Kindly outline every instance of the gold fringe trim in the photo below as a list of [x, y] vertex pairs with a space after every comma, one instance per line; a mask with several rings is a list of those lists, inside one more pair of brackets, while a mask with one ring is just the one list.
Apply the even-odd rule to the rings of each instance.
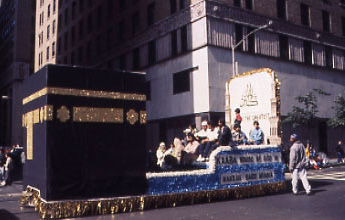
[[57, 201], [47, 202], [40, 198], [40, 194], [38, 190], [29, 186], [21, 198], [21, 206], [33, 205], [42, 218], [71, 218], [84, 216], [113, 214], [147, 210], [151, 209], [171, 207], [196, 204], [199, 203], [208, 203], [218, 201], [233, 199], [239, 199], [251, 197], [263, 196], [277, 193], [288, 190], [286, 182], [279, 182], [277, 183], [267, 184], [233, 188], [208, 191], [203, 191], [184, 193], [171, 194], [150, 196], [120, 197], [105, 199], [94, 199], [79, 201], [80, 200], [70, 201]]

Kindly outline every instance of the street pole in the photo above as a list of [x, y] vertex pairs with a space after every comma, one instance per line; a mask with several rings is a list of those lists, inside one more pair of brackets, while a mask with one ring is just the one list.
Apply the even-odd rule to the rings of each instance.
[[269, 19], [268, 23], [262, 26], [260, 26], [255, 29], [243, 37], [238, 43], [234, 45], [234, 40], [232, 40], [231, 51], [232, 49], [232, 76], [234, 77], [236, 75], [235, 70], [235, 49], [240, 45], [251, 35], [260, 30], [265, 29], [272, 25], [274, 21], [270, 20]]

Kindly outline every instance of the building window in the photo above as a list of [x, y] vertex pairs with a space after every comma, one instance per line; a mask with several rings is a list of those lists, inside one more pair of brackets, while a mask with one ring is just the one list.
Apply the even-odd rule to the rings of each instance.
[[107, 48], [108, 50], [112, 48], [113, 46], [113, 29], [111, 28], [107, 30], [106, 41]]
[[176, 13], [177, 9], [176, 0], [170, 0], [170, 14], [172, 14]]
[[333, 57], [332, 48], [328, 46], [326, 46], [325, 49], [326, 66], [326, 67], [333, 68]]
[[56, 11], [56, 0], [53, 0], [53, 13], [57, 12]]
[[251, 10], [253, 10], [253, 0], [245, 0], [245, 3], [246, 9]]
[[79, 0], [79, 12], [82, 12], [84, 7], [84, 0]]
[[132, 31], [133, 35], [137, 33], [139, 31], [140, 23], [140, 19], [139, 12], [135, 12], [132, 17]]
[[149, 26], [153, 24], [154, 23], [155, 7], [155, 2], [153, 2], [149, 4], [147, 8], [147, 26]]
[[126, 68], [126, 62], [125, 55], [121, 55], [119, 59], [119, 67], [121, 70], [125, 70]]
[[283, 35], [279, 35], [279, 46], [280, 54], [280, 58], [287, 60], [289, 59], [289, 46], [288, 37]]
[[107, 17], [109, 21], [112, 17], [113, 18], [114, 13], [113, 12], [114, 8], [113, 4], [113, 0], [108, 0], [107, 5]]
[[138, 70], [140, 66], [140, 57], [139, 48], [135, 48], [133, 51], [133, 68], [134, 70]]
[[118, 39], [119, 37], [119, 41], [120, 41], [124, 40], [125, 32], [125, 26], [124, 21], [122, 21], [119, 23], [119, 27], [118, 31], [119, 29], [118, 35], [119, 33]]
[[182, 27], [181, 28], [181, 49], [182, 53], [185, 52], [189, 51], [188, 50], [188, 38], [187, 29], [187, 25], [186, 25]]
[[83, 38], [84, 31], [83, 26], [83, 20], [80, 20], [79, 23], [79, 40], [82, 40]]
[[102, 50], [102, 36], [100, 35], [98, 35], [96, 39], [96, 54], [99, 55], [101, 54]]
[[174, 95], [177, 94], [190, 91], [190, 70], [186, 70], [181, 72], [175, 73], [173, 75], [173, 93]]
[[71, 59], [70, 57], [71, 61], [71, 63], [70, 61], [71, 65], [74, 65], [75, 61], [75, 54], [74, 50], [71, 54]]
[[58, 19], [58, 31], [60, 32], [62, 28], [62, 14], [59, 14]]
[[[236, 24], [235, 25], [235, 36], [236, 44], [240, 42], [241, 40], [242, 42], [243, 36], [243, 30], [242, 25]], [[234, 50], [239, 51], [243, 51], [243, 42]]]
[[172, 56], [176, 56], [178, 54], [178, 50], [177, 35], [177, 30], [175, 30], [171, 32], [171, 40], [172, 52]]
[[234, 0], [234, 6], [237, 7], [241, 7], [241, 0]]
[[56, 26], [56, 20], [53, 20], [52, 25], [52, 34], [54, 35], [55, 34]]
[[339, 2], [340, 8], [341, 6], [344, 10], [345, 8], [345, 0], [340, 0], [340, 4]]
[[52, 45], [52, 57], [56, 56], [55, 55], [55, 42], [53, 42]]
[[286, 0], [277, 0], [277, 14], [278, 18], [284, 19], [285, 20], [287, 19], [286, 14]]
[[71, 30], [71, 45], [73, 46], [75, 42], [75, 29], [76, 29], [74, 25]]
[[309, 27], [310, 25], [310, 13], [309, 6], [304, 4], [302, 4], [300, 5], [301, 15], [301, 24]]
[[50, 17], [50, 11], [51, 7], [49, 3], [47, 10], [47, 19], [51, 18]]
[[323, 27], [323, 31], [328, 32], [330, 32], [330, 16], [329, 12], [322, 10]]
[[47, 40], [49, 40], [50, 30], [50, 25], [48, 25], [47, 28]]
[[92, 43], [90, 40], [87, 45], [86, 55], [87, 57], [87, 62], [90, 62], [92, 58]]
[[69, 14], [68, 8], [66, 8], [64, 14], [64, 22], [66, 27], [68, 24], [69, 19], [69, 15], [68, 12]]
[[156, 44], [155, 40], [151, 41], [150, 41], [148, 45], [148, 57], [149, 55], [148, 59], [149, 65], [153, 65], [156, 61]]
[[90, 13], [87, 18], [87, 29], [88, 33], [91, 33], [93, 30], [93, 25], [92, 14]]
[[92, 4], [93, 0], [88, 0], [88, 7], [92, 7]]
[[[247, 40], [248, 42], [248, 52], [253, 53], [255, 53], [255, 34], [251, 34], [253, 35], [248, 36]], [[251, 28], [247, 28], [247, 33], [249, 33], [253, 31], [255, 29]]]
[[102, 6], [99, 6], [97, 9], [97, 25], [99, 29], [102, 25], [103, 19], [102, 14], [103, 16], [102, 11]]
[[345, 17], [341, 17], [342, 25], [342, 35], [345, 36]]
[[57, 52], [59, 56], [61, 53], [61, 38], [59, 38], [57, 42]]
[[79, 47], [78, 50], [78, 63], [81, 64], [83, 60], [83, 47]]
[[46, 49], [46, 59], [48, 62], [49, 58], [49, 45]]
[[77, 4], [75, 0], [72, 4], [72, 20], [74, 20], [76, 16], [76, 10]]
[[303, 45], [304, 57], [304, 62], [308, 64], [312, 64], [312, 51], [311, 42], [307, 41], [303, 41]]
[[185, 0], [181, 0], [179, 1], [180, 7], [180, 9], [184, 9], [186, 7]]
[[120, 2], [119, 0], [120, 10], [124, 10], [126, 7], [126, 2], [125, 4], [126, 0], [120, 0]]
[[68, 49], [68, 33], [67, 31], [64, 35], [64, 50], [67, 51]]

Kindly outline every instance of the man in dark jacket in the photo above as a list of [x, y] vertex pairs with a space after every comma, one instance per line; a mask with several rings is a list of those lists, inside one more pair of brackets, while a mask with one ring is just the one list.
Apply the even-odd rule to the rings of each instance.
[[217, 144], [220, 146], [229, 146], [229, 144], [231, 140], [231, 133], [230, 129], [226, 124], [225, 126], [225, 121], [224, 119], [220, 119], [218, 122], [219, 129], [218, 131], [219, 137], [218, 135], [218, 140]]
[[311, 187], [309, 184], [307, 177], [306, 169], [305, 168], [308, 163], [305, 152], [305, 148], [303, 144], [298, 140], [298, 136], [295, 134], [290, 135], [290, 140], [293, 144], [291, 148], [290, 149], [290, 153], [289, 168], [292, 178], [292, 190], [294, 195], [297, 195], [298, 191], [298, 177], [301, 179], [302, 183], [307, 195], [310, 195], [311, 191]]

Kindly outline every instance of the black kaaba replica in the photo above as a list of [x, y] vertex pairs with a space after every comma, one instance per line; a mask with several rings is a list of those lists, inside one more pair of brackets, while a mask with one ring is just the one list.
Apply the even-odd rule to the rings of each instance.
[[130, 195], [140, 195], [146, 193], [145, 160], [145, 127], [146, 121], [145, 100], [145, 74], [121, 72], [53, 65], [48, 65], [28, 78], [26, 85], [26, 94], [23, 100], [23, 122], [27, 160], [24, 169], [24, 189], [28, 186], [39, 190], [41, 198], [47, 201], [53, 200], [82, 199]]

